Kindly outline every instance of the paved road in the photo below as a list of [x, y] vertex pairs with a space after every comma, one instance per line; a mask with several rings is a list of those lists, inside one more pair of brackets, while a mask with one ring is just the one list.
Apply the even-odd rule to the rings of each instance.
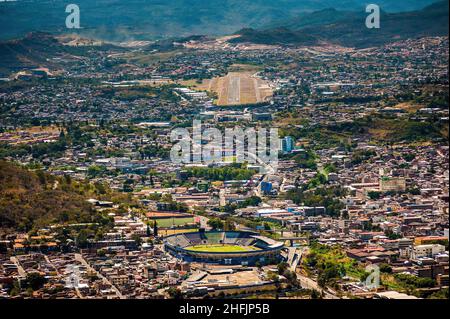
[[22, 266], [21, 265], [18, 259], [16, 258], [18, 257], [13, 256], [10, 258], [11, 262], [12, 262], [17, 266], [18, 270], [18, 271], [19, 276], [21, 276], [25, 277], [27, 273], [26, 272]]
[[340, 299], [340, 298], [322, 289], [315, 280], [312, 279], [301, 275], [297, 272], [297, 277], [302, 287], [308, 289], [312, 289], [316, 290], [320, 293], [324, 293], [325, 299]]

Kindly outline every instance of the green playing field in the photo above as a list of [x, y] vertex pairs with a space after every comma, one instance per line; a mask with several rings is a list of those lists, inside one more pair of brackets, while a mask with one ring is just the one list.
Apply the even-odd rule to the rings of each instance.
[[187, 224], [192, 223], [194, 223], [194, 218], [190, 217], [187, 217], [183, 218], [172, 218], [160, 219], [156, 219], [158, 227], [164, 228], [168, 228], [172, 226], [178, 226]]
[[218, 244], [214, 245], [199, 245], [187, 247], [185, 248], [186, 250], [204, 252], [245, 252], [250, 251], [259, 250], [258, 248], [251, 246], [228, 245], [227, 245]]

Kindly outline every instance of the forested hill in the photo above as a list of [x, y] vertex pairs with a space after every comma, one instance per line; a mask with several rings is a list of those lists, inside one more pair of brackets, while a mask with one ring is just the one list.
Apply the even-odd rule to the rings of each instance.
[[18, 231], [29, 231], [43, 227], [47, 227], [53, 223], [63, 224], [72, 223], [108, 223], [104, 216], [95, 211], [86, 200], [92, 197], [119, 201], [125, 204], [127, 195], [116, 194], [104, 185], [73, 181], [70, 177], [57, 177], [39, 170], [32, 171], [7, 161], [0, 161], [0, 234], [7, 233], [11, 230]]

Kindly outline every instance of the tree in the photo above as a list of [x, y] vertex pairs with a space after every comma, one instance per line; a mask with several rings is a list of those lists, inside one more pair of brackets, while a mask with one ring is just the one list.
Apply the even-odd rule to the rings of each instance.
[[400, 234], [395, 233], [391, 230], [389, 229], [385, 231], [385, 234], [389, 239], [394, 240], [401, 238], [402, 238], [402, 235]]
[[317, 283], [318, 281], [319, 286], [324, 287], [332, 280], [340, 278], [340, 274], [338, 270], [334, 265], [329, 265], [331, 266], [326, 268], [319, 274], [318, 278]]
[[140, 246], [142, 243], [142, 238], [137, 234], [133, 234], [131, 237], [131, 239], [135, 241], [138, 246]]
[[222, 229], [223, 229], [224, 225], [223, 221], [219, 218], [210, 218], [207, 223], [213, 230]]
[[99, 194], [106, 194], [106, 190], [105, 186], [101, 183], [99, 182], [95, 182], [94, 185], [96, 189], [96, 192]]
[[26, 279], [28, 283], [29, 287], [30, 287], [34, 290], [37, 290], [41, 288], [46, 282], [47, 281], [45, 277], [39, 273], [35, 272], [33, 272], [27, 274]]
[[287, 269], [288, 268], [288, 264], [285, 262], [280, 262], [277, 266], [278, 271], [279, 275], [283, 275]]
[[314, 207], [318, 207], [322, 206], [325, 207], [326, 215], [331, 216], [339, 216], [341, 210], [345, 208], [345, 206], [340, 199], [346, 196], [347, 192], [345, 189], [340, 186], [324, 187], [323, 186], [313, 189], [315, 190], [307, 190], [300, 188], [287, 192], [286, 198], [292, 200], [297, 204], [303, 204], [307, 206]]
[[93, 165], [88, 168], [88, 176], [93, 178], [96, 177], [97, 177], [106, 172], [106, 168], [102, 166]]
[[387, 264], [384, 263], [380, 265], [380, 272], [385, 273], [392, 273], [392, 267]]
[[287, 269], [287, 270], [284, 271], [283, 275], [291, 285], [295, 287], [298, 286], [297, 276], [296, 273]]
[[154, 224], [153, 233], [154, 237], [157, 237], [158, 235], [158, 228], [156, 220], [155, 219]]
[[164, 202], [169, 203], [173, 202], [173, 199], [171, 194], [164, 194], [163, 196], [162, 194], [161, 201]]
[[317, 290], [313, 289], [311, 292], [311, 299], [320, 299], [320, 297], [321, 297], [319, 292]]
[[234, 231], [236, 229], [235, 224], [232, 220], [228, 219], [226, 219], [224, 225], [224, 230], [227, 231]]
[[83, 248], [87, 247], [88, 241], [88, 234], [86, 230], [84, 229], [82, 229], [78, 234], [76, 241], [77, 245], [81, 248]]
[[252, 196], [246, 199], [242, 202], [237, 205], [237, 208], [244, 208], [250, 206], [258, 206], [262, 201], [260, 197], [256, 196]]
[[171, 287], [168, 289], [168, 293], [171, 298], [176, 299], [183, 299], [183, 296], [181, 290], [175, 287]]
[[376, 200], [380, 198], [381, 196], [381, 192], [373, 191], [369, 191], [367, 194], [370, 199], [372, 200]]

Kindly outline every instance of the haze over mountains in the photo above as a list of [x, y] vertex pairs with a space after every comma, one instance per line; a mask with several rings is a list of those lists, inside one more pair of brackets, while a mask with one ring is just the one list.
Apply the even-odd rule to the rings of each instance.
[[[258, 28], [276, 23], [281, 20], [290, 19], [294, 21], [306, 13], [331, 8], [342, 11], [362, 11], [370, 1], [364, 0], [276, 0], [125, 0], [77, 0], [81, 14], [81, 34], [89, 36], [109, 40], [121, 41], [185, 36], [195, 34], [220, 35], [232, 33], [243, 28]], [[45, 31], [58, 33], [72, 31], [65, 28], [65, 20], [68, 14], [64, 12], [68, 1], [56, 0], [19, 0], [15, 1], [0, 1], [0, 39], [19, 38], [32, 31]], [[385, 12], [394, 12], [418, 10], [433, 2], [433, 0], [380, 0], [376, 2]]]
[[[396, 13], [390, 13], [382, 12], [380, 29], [366, 29], [365, 24], [365, 19], [367, 15], [364, 10], [354, 11], [341, 11], [334, 9], [325, 9], [310, 13], [305, 13], [293, 18], [281, 19], [259, 29], [245, 28], [235, 32], [240, 37], [234, 37], [227, 41], [233, 43], [247, 43], [294, 46], [314, 45], [329, 43], [350, 47], [363, 48], [377, 46], [404, 39], [428, 36], [448, 36], [448, 26], [449, 5], [448, 1], [444, 0], [428, 6], [420, 10]], [[92, 49], [92, 45], [80, 46], [66, 46], [61, 41], [61, 36], [57, 39], [50, 33], [39, 32], [27, 33], [22, 39], [0, 42], [0, 74], [5, 76], [12, 72], [16, 72], [24, 68], [30, 68], [44, 66], [54, 69], [61, 68], [54, 57], [93, 54], [99, 50], [110, 49], [111, 45], [105, 43]], [[206, 36], [175, 37], [171, 39], [164, 39], [142, 48], [150, 52], [174, 50], [174, 42], [180, 43], [192, 40], [201, 41], [209, 41], [214, 37]], [[114, 47], [117, 51], [127, 50], [127, 48]]]
[[369, 29], [364, 25], [367, 14], [363, 11], [340, 11], [333, 9], [327, 9], [302, 15], [296, 18], [279, 21], [266, 28], [258, 30], [252, 29], [244, 29], [237, 32], [241, 36], [232, 40], [234, 42], [248, 42], [262, 44], [305, 45], [317, 44], [321, 42], [328, 42], [345, 46], [361, 48], [382, 45], [388, 42], [396, 41], [404, 39], [428, 36], [443, 36], [448, 35], [448, 28], [449, 2], [445, 0], [430, 5], [420, 10], [396, 13], [381, 12], [381, 24], [379, 29]]

